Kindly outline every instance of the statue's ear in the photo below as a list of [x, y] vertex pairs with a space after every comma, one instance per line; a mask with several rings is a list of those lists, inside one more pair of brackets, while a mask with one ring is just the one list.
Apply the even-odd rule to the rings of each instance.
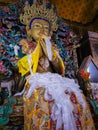
[[51, 30], [49, 33], [49, 36], [52, 36], [53, 34], [53, 32]]
[[32, 41], [32, 39], [31, 30], [29, 30], [31, 29], [27, 30], [27, 39], [28, 41]]

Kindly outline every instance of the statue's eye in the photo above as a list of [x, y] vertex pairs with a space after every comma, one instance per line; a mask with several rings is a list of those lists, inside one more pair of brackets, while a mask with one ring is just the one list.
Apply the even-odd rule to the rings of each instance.
[[37, 23], [32, 26], [34, 28], [41, 28], [42, 26], [43, 25]]
[[48, 26], [44, 26], [44, 27], [45, 30], [49, 30], [49, 27]]

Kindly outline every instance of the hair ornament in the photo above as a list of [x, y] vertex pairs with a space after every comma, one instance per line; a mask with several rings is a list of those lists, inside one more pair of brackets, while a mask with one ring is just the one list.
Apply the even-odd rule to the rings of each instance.
[[30, 21], [34, 18], [40, 18], [48, 20], [51, 26], [51, 30], [54, 31], [56, 31], [58, 27], [57, 24], [57, 18], [58, 18], [56, 14], [56, 12], [54, 12], [54, 7], [55, 6], [51, 5], [51, 8], [46, 8], [46, 4], [45, 0], [43, 0], [43, 3], [39, 5], [36, 0], [35, 0], [33, 4], [32, 5], [31, 7], [27, 2], [25, 5], [23, 14], [20, 14], [20, 22], [25, 25], [26, 25], [26, 29], [28, 30], [30, 25]]

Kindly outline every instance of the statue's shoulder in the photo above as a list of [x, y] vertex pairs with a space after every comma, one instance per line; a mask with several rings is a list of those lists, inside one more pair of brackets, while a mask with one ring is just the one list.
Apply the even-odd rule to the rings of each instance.
[[27, 39], [21, 39], [18, 43], [19, 45], [23, 45], [28, 43]]

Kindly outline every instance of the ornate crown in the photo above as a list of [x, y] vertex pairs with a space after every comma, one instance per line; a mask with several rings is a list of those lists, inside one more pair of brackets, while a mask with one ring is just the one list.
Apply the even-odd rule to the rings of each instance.
[[57, 26], [58, 28], [56, 21], [57, 23], [57, 16], [55, 12], [54, 11], [54, 7], [52, 4], [50, 9], [46, 8], [46, 2], [43, 0], [43, 4], [40, 4], [40, 5], [34, 1], [35, 2], [31, 5], [33, 6], [27, 5], [25, 5], [24, 9], [24, 13], [20, 15], [20, 22], [25, 25], [26, 25], [26, 29], [29, 29], [30, 23], [30, 21], [34, 18], [40, 18], [48, 20], [51, 25], [51, 30], [53, 31], [57, 30]]

